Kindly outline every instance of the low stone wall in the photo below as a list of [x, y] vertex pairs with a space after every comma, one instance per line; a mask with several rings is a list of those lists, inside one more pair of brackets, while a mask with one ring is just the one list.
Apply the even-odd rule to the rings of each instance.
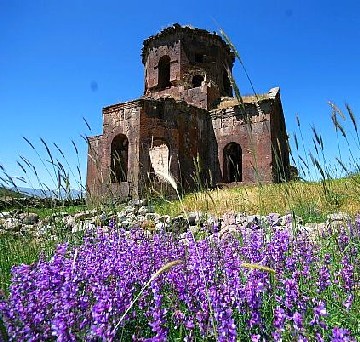
[[167, 231], [178, 235], [185, 234], [190, 231], [196, 235], [205, 237], [215, 233], [224, 238], [245, 229], [251, 231], [268, 227], [278, 226], [291, 230], [294, 234], [303, 233], [312, 238], [316, 238], [330, 228], [335, 230], [345, 226], [351, 219], [346, 213], [337, 213], [329, 215], [324, 223], [304, 223], [300, 217], [294, 217], [290, 214], [283, 216], [277, 213], [272, 213], [266, 216], [256, 215], [250, 215], [243, 213], [227, 213], [221, 217], [199, 212], [190, 212], [174, 217], [167, 215], [160, 215], [154, 211], [153, 207], [142, 200], [131, 200], [122, 210], [105, 212], [97, 209], [87, 210], [70, 215], [66, 212], [55, 212], [50, 216], [42, 219], [35, 213], [19, 210], [4, 211], [0, 212], [0, 234], [8, 234], [18, 236], [48, 237], [53, 235], [56, 240], [59, 230], [71, 233], [76, 233], [80, 231], [96, 231], [100, 229], [107, 231], [111, 226], [127, 230], [137, 227], [147, 230], [150, 234], [160, 231]]

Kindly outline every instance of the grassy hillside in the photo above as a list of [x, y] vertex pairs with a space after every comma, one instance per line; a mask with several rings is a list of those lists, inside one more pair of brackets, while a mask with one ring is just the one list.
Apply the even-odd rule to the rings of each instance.
[[13, 198], [17, 198], [24, 197], [25, 195], [9, 189], [2, 187], [0, 187], [0, 199], [3, 198], [8, 198], [6, 197]]
[[227, 212], [245, 212], [251, 214], [257, 213], [266, 215], [272, 212], [277, 212], [281, 214], [292, 212], [302, 217], [307, 221], [321, 221], [330, 213], [341, 211], [354, 215], [360, 212], [360, 175], [354, 175], [354, 176], [338, 179], [315, 182], [303, 182], [301, 181], [277, 184], [251, 185], [205, 191], [186, 195], [181, 201], [170, 202], [166, 201], [155, 204], [156, 209], [159, 213], [166, 214], [176, 215], [184, 211], [200, 211], [214, 214], [221, 215]]

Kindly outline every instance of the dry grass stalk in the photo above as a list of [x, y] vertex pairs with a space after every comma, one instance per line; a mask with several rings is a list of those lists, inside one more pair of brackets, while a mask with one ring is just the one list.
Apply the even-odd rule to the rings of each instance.
[[119, 326], [131, 309], [134, 305], [139, 299], [143, 293], [157, 277], [166, 272], [172, 268], [183, 263], [183, 261], [181, 260], [177, 260], [169, 262], [163, 266], [151, 276], [149, 280], [142, 288], [138, 294], [130, 304], [123, 314], [118, 322], [115, 326], [114, 329], [114, 333], [116, 332]]
[[274, 269], [258, 264], [254, 263], [242, 263], [241, 262], [240, 267], [251, 269], [254, 269], [264, 271], [268, 273], [274, 274], [276, 273]]

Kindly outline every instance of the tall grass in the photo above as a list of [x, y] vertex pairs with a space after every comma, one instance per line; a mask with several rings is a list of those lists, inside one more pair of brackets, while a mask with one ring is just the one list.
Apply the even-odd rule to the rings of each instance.
[[1, 252], [0, 263], [0, 289], [7, 292], [10, 285], [10, 278], [11, 270], [15, 265], [24, 264], [31, 264], [35, 262], [39, 259], [40, 254], [44, 254], [49, 257], [54, 252], [57, 241], [49, 241], [39, 240], [32, 238], [25, 238], [27, 237], [20, 238], [10, 235], [0, 235], [0, 248]]
[[324, 221], [327, 214], [340, 211], [345, 212], [353, 216], [360, 212], [359, 193], [360, 189], [358, 184], [359, 180], [359, 175], [353, 175], [345, 178], [326, 180], [326, 189], [322, 182], [297, 182], [274, 184], [250, 185], [204, 191], [185, 195], [182, 200], [182, 203], [175, 201], [170, 202], [164, 201], [159, 201], [154, 204], [157, 211], [162, 214], [179, 215], [183, 210], [184, 207], [186, 211], [199, 211], [216, 215], [221, 215], [228, 212], [233, 212], [256, 213], [261, 215], [265, 215], [271, 212], [276, 212], [282, 214], [292, 212], [301, 217], [307, 222], [315, 222]]

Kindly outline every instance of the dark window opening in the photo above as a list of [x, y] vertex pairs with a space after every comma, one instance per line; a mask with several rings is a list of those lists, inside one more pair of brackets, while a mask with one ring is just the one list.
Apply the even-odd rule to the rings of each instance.
[[197, 87], [201, 86], [202, 83], [204, 79], [204, 77], [200, 75], [195, 75], [194, 77], [193, 75], [192, 83], [193, 87]]
[[128, 140], [125, 135], [119, 133], [113, 140], [111, 144], [111, 182], [114, 183], [127, 182], [128, 157]]
[[232, 96], [232, 90], [231, 83], [229, 77], [228, 72], [225, 68], [223, 71], [223, 84], [224, 92], [226, 96]]
[[162, 58], [161, 56], [158, 66], [158, 87], [162, 90], [171, 87], [170, 76], [170, 57], [168, 56], [163, 56]]
[[202, 54], [196, 53], [195, 56], [195, 62], [198, 63], [203, 63], [204, 61], [204, 55]]
[[232, 142], [225, 146], [223, 153], [223, 164], [224, 182], [228, 183], [235, 182], [242, 182], [242, 151], [240, 145], [236, 143]]

